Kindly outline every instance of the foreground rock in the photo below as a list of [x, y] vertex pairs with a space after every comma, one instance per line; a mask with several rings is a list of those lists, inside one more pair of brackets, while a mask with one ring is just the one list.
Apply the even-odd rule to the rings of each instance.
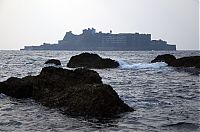
[[71, 57], [68, 64], [67, 65], [68, 67], [73, 68], [81, 67], [90, 68], [95, 68], [99, 69], [108, 68], [117, 68], [119, 65], [119, 63], [114, 60], [110, 59], [104, 59], [99, 56], [100, 55], [89, 53], [82, 53], [82, 54], [74, 56]]
[[184, 57], [176, 59], [176, 57], [172, 55], [168, 54], [163, 54], [165, 55], [158, 55], [155, 59], [151, 61], [151, 63], [160, 62], [164, 62], [168, 64], [169, 66], [178, 67], [191, 67], [200, 68], [200, 56], [194, 56]]
[[53, 64], [57, 66], [60, 66], [61, 64], [61, 62], [59, 60], [55, 59], [51, 59], [49, 60], [48, 60], [44, 63], [47, 64]]
[[65, 69], [52, 67], [45, 67], [38, 76], [31, 76], [25, 77], [21, 79], [17, 78], [10, 78], [4, 82], [0, 82], [0, 92], [12, 97], [19, 98], [31, 98], [39, 102], [43, 105], [53, 108], [58, 108], [62, 109], [64, 113], [71, 115], [76, 115], [102, 117], [112, 116], [124, 112], [129, 112], [134, 110], [131, 108], [122, 101], [112, 87], [108, 85], [102, 83], [101, 78], [98, 73], [92, 70], [84, 69], [77, 69], [73, 71]]

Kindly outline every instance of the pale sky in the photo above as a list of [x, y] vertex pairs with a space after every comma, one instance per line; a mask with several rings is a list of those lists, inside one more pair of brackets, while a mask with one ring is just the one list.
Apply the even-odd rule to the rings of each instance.
[[0, 49], [18, 49], [22, 48], [26, 45], [40, 45], [44, 42], [49, 43], [57, 43], [57, 41], [62, 39], [67, 31], [71, 31], [76, 34], [82, 33], [82, 29], [94, 27], [97, 31], [108, 32], [111, 30], [115, 33], [133, 33], [137, 32], [142, 33], [148, 33], [152, 34], [152, 39], [162, 39], [167, 41], [172, 44], [176, 44], [178, 50], [195, 50], [199, 49], [199, 0], [0, 0]]

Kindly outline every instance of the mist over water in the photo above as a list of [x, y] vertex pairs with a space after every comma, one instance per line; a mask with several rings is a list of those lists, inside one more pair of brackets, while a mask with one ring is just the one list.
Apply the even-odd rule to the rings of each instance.
[[[109, 58], [116, 60], [120, 63], [120, 67], [115, 69], [95, 69], [100, 75], [104, 83], [110, 84], [119, 95], [129, 106], [133, 107], [137, 111], [121, 114], [118, 118], [110, 119], [86, 119], [83, 117], [72, 117], [62, 114], [58, 109], [50, 109], [39, 104], [30, 99], [28, 100], [19, 100], [0, 94], [0, 131], [67, 131], [71, 130], [88, 131], [97, 131], [101, 130], [110, 131], [118, 131], [122, 130], [133, 131], [172, 131], [170, 132], [179, 131], [189, 132], [193, 131], [196, 132], [200, 131], [200, 95], [200, 88], [199, 73], [190, 72], [190, 70], [182, 70], [175, 68], [169, 67], [164, 62], [151, 64], [150, 61], [160, 54], [170, 53], [178, 57], [200, 55], [199, 51], [167, 51], [157, 52], [153, 51], [113, 52], [109, 51], [103, 52], [97, 51], [99, 52], [92, 52], [98, 54], [102, 57]], [[82, 52], [70, 51], [0, 51], [0, 55], [1, 59], [0, 64], [0, 81], [3, 81], [12, 76], [17, 77], [23, 77], [29, 75], [37, 75], [44, 66], [44, 62], [49, 59], [53, 58], [61, 60], [63, 68], [65, 68], [71, 56], [78, 54]]]

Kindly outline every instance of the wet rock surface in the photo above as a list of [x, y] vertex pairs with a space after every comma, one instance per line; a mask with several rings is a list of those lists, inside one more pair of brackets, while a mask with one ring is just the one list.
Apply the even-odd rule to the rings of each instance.
[[104, 58], [106, 59], [100, 57], [99, 55], [90, 53], [81, 53], [83, 54], [76, 55], [71, 57], [68, 64], [67, 63], [67, 67], [74, 68], [80, 67], [91, 68], [101, 69], [108, 68], [117, 68], [119, 65], [120, 64], [116, 61], [108, 58]]
[[96, 71], [90, 70], [83, 68], [72, 70], [65, 69], [61, 68], [49, 67], [45, 67], [38, 76], [28, 76], [21, 79], [12, 77], [5, 81], [0, 83], [0, 92], [12, 97], [21, 99], [27, 98], [31, 98], [35, 100], [45, 106], [52, 108], [59, 108], [65, 113], [69, 115], [77, 116], [102, 117], [113, 116], [120, 113], [133, 111], [133, 109], [124, 103], [110, 85], [103, 84], [99, 75]]

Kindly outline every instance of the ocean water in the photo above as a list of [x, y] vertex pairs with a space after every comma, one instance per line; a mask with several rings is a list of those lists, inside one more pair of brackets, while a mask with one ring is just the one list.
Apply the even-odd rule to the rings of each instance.
[[[83, 117], [72, 117], [67, 115], [63, 115], [59, 110], [45, 107], [30, 99], [26, 100], [21, 100], [13, 98], [0, 94], [0, 131], [62, 131], [115, 131], [160, 132], [196, 132], [200, 131], [200, 82], [199, 71], [195, 71], [191, 68], [185, 68], [187, 69], [169, 67], [164, 63], [159, 63], [151, 64], [150, 61], [160, 54], [170, 53], [178, 57], [196, 55], [200, 55], [200, 51], [147, 51], [117, 52], [107, 51], [105, 52], [93, 51], [103, 57], [115, 59], [120, 63], [120, 67], [115, 69], [106, 69], [96, 70], [102, 78], [104, 83], [111, 85], [125, 103], [134, 108], [135, 112], [124, 113], [113, 119], [97, 119], [93, 118], [87, 119]], [[4, 81], [12, 76], [17, 77], [23, 77], [29, 75], [37, 75], [44, 66], [44, 62], [49, 59], [53, 58], [61, 60], [63, 68], [65, 68], [71, 56], [82, 52], [68, 51], [0, 51], [0, 81]]]

